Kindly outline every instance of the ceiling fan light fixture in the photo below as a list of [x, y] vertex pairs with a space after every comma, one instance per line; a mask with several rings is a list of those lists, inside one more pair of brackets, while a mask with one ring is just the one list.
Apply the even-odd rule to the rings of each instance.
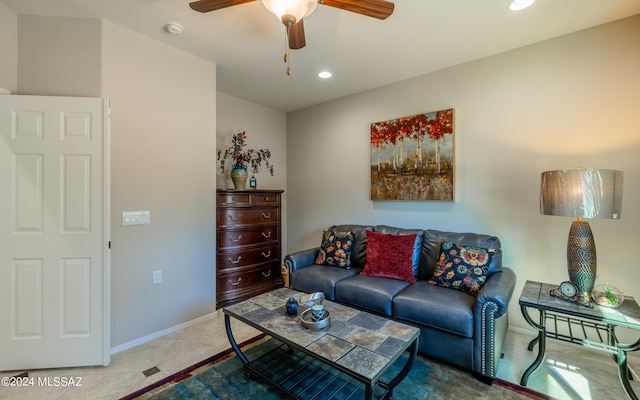
[[315, 9], [317, 5], [317, 0], [262, 0], [262, 2], [267, 9], [272, 13], [284, 24], [290, 27], [303, 18], [311, 14]]
[[283, 14], [281, 18], [281, 22], [288, 28], [290, 28], [294, 26], [297, 21], [296, 17], [291, 14]]
[[536, 0], [512, 0], [509, 6], [510, 10], [515, 11], [523, 10], [523, 9], [527, 8], [532, 5], [535, 1]]

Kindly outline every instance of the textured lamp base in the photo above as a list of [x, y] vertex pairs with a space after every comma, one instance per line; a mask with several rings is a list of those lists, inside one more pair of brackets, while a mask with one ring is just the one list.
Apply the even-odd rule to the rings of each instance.
[[577, 285], [579, 291], [584, 294], [590, 294], [593, 288], [595, 282], [597, 269], [596, 253], [595, 242], [589, 225], [587, 221], [578, 220], [572, 222], [569, 234], [567, 248], [567, 256], [569, 279]]

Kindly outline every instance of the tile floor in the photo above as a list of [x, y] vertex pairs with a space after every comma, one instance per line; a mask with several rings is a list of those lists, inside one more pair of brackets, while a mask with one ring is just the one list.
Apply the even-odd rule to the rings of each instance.
[[[229, 347], [224, 327], [224, 315], [219, 309], [211, 317], [180, 330], [112, 356], [110, 367], [93, 367], [30, 371], [30, 376], [48, 378], [51, 383], [55, 377], [82, 377], [81, 387], [34, 386], [29, 388], [0, 386], [0, 400], [19, 400], [117, 399], [221, 351]], [[626, 398], [618, 380], [616, 365], [607, 354], [550, 340], [547, 343], [547, 356], [543, 365], [530, 377], [528, 386], [560, 399], [615, 400]], [[498, 377], [517, 383], [523, 372], [535, 358], [536, 353], [527, 351], [526, 347], [532, 336], [510, 330], [507, 335], [504, 352], [506, 357], [500, 362]], [[232, 319], [234, 335], [239, 343], [258, 334], [257, 330]], [[636, 375], [631, 387], [640, 395], [640, 378]], [[156, 366], [160, 371], [147, 378], [142, 372]], [[633, 370], [640, 374], [640, 364], [635, 357], [630, 363]], [[12, 376], [24, 371], [0, 372], [0, 378]]]

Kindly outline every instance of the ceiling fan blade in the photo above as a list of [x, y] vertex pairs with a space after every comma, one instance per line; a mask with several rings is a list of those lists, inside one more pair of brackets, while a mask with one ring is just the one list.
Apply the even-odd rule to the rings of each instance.
[[327, 6], [337, 8], [348, 11], [383, 20], [390, 16], [394, 10], [394, 3], [383, 0], [318, 0], [318, 4], [323, 4]]
[[204, 13], [221, 9], [229, 7], [243, 4], [255, 1], [257, 0], [201, 0], [199, 1], [191, 2], [189, 5], [193, 10]]
[[293, 50], [300, 49], [306, 46], [306, 44], [303, 19], [302, 19], [289, 29], [289, 48]]

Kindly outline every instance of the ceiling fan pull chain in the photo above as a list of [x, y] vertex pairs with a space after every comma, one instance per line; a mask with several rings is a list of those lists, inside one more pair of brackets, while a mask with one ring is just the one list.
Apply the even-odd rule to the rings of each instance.
[[290, 27], [287, 25], [285, 25], [285, 46], [284, 61], [286, 64], [286, 72], [289, 77], [291, 74], [291, 70], [289, 62], [289, 31]]

